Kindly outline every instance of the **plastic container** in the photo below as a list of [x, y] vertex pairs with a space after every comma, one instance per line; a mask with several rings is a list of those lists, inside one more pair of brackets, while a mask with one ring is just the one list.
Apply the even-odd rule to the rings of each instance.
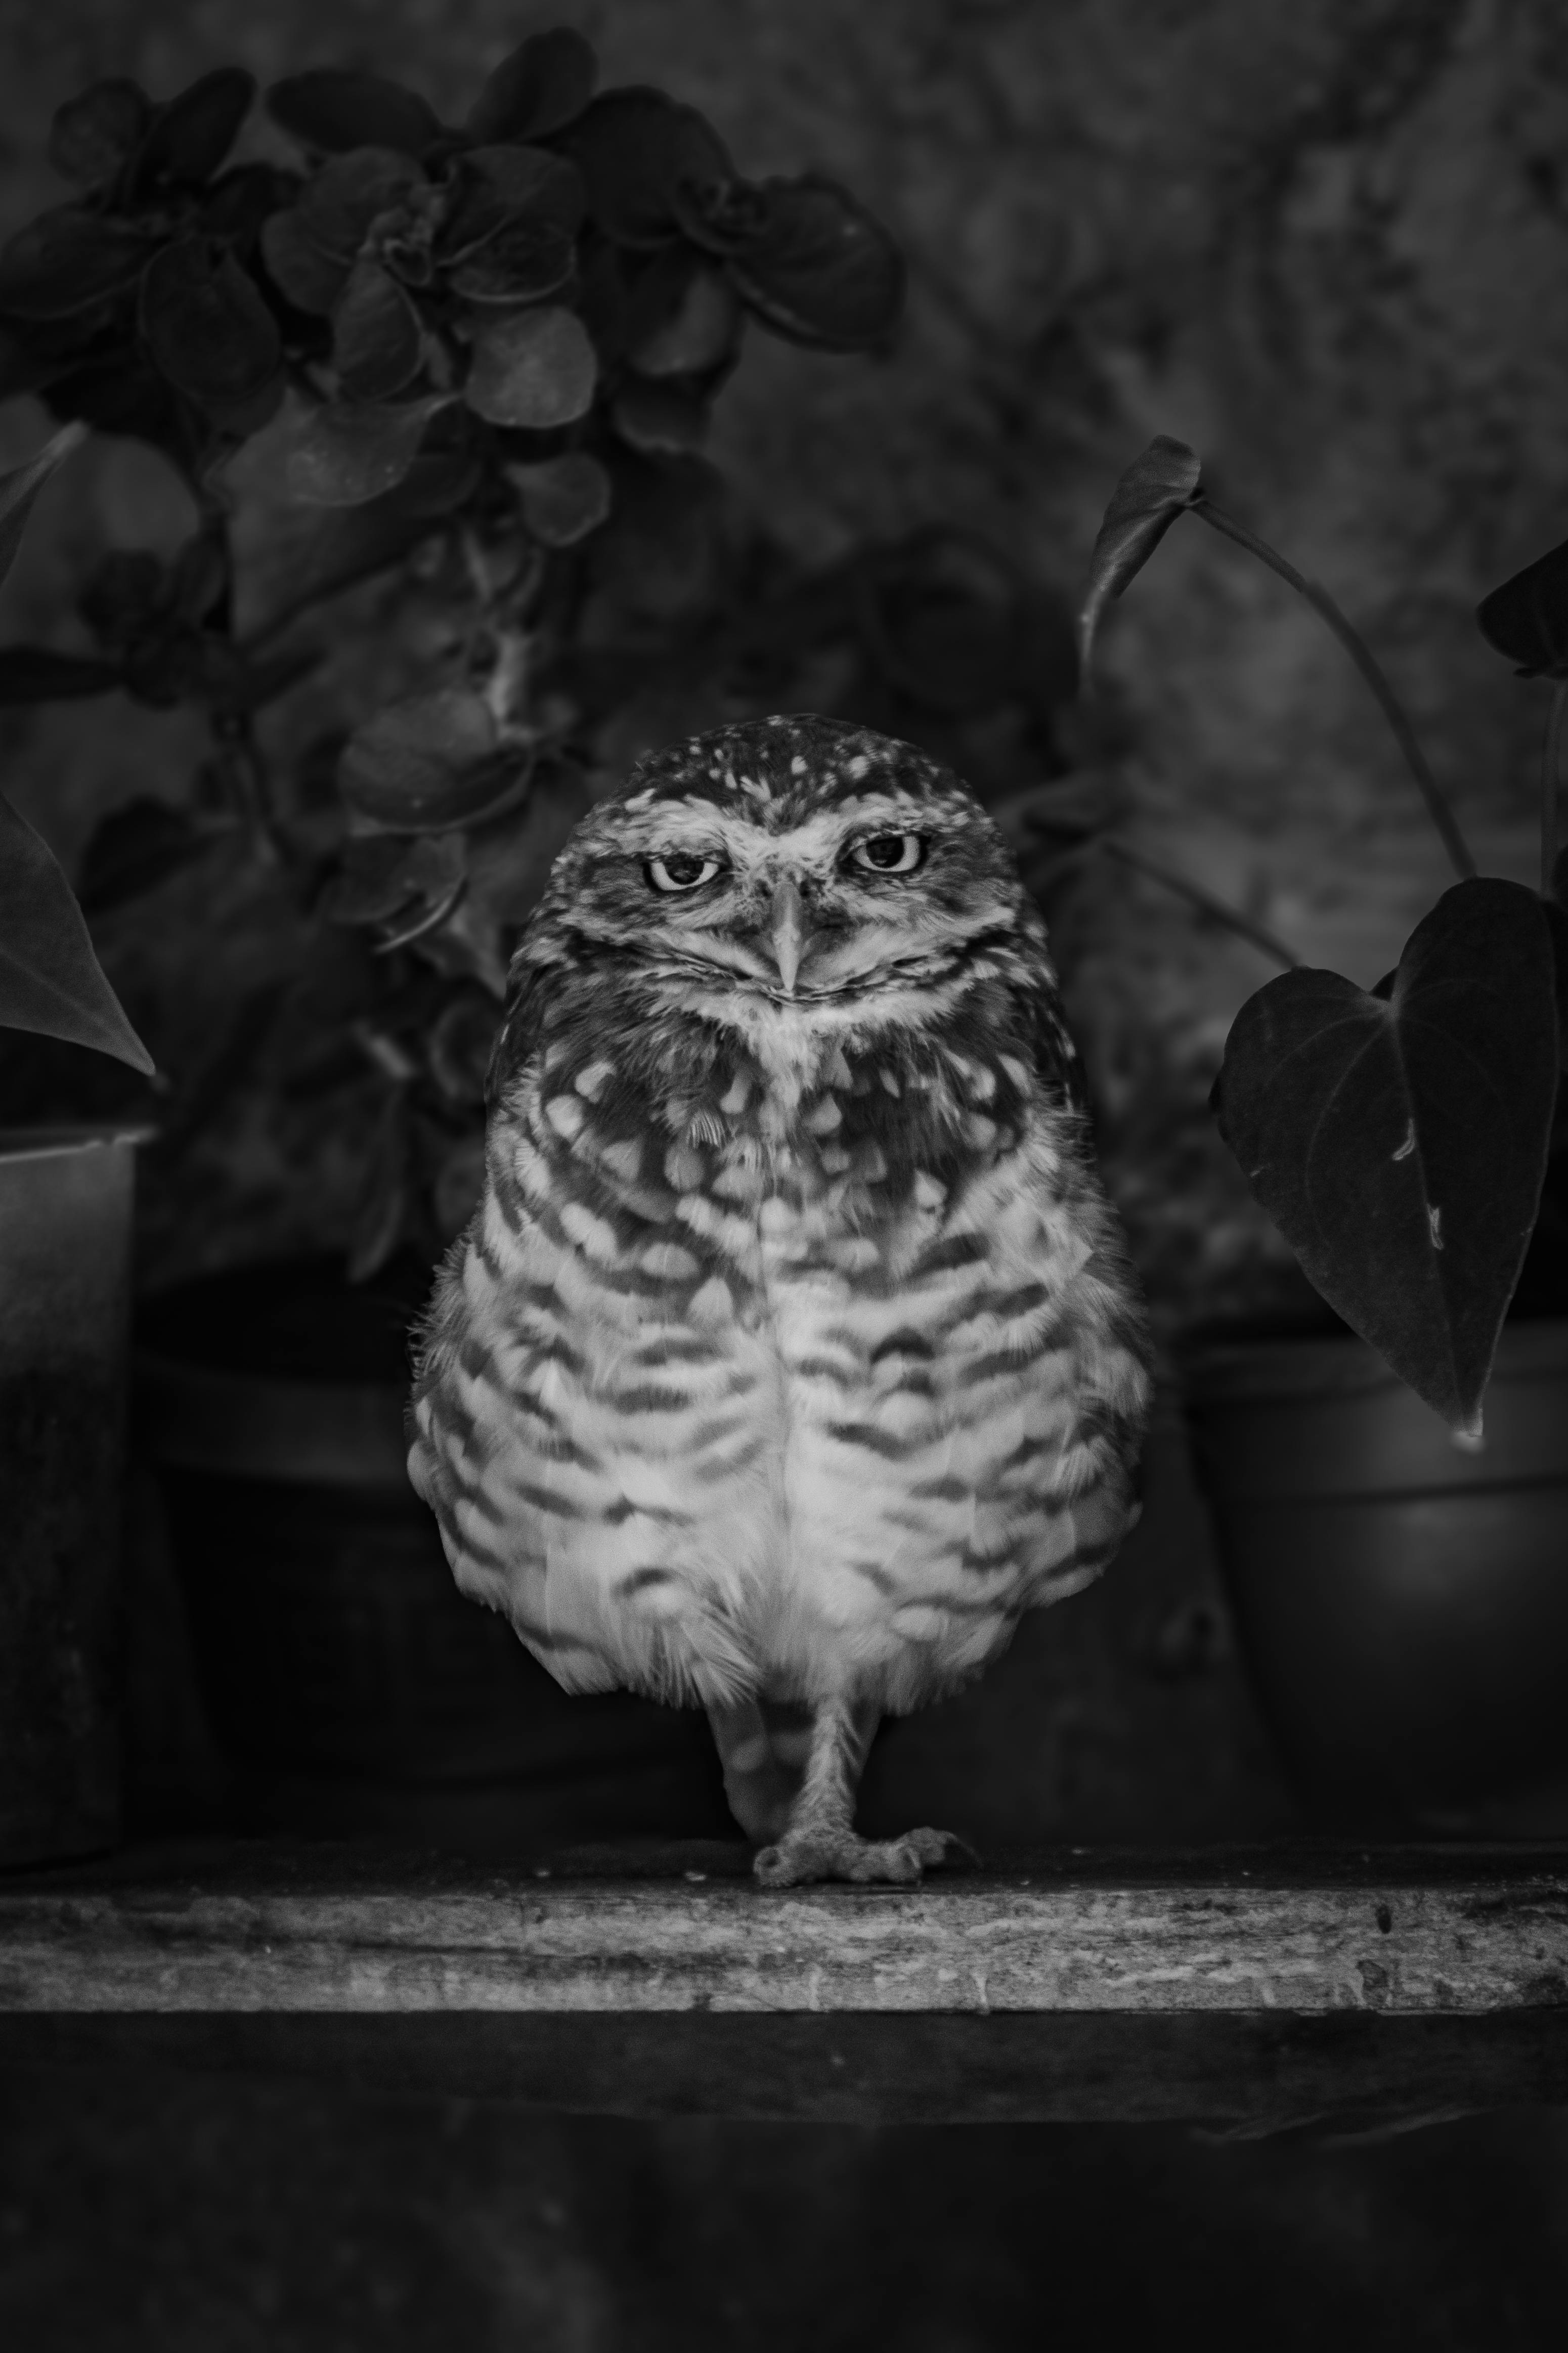
[[1186, 1367], [1186, 1403], [1196, 1470], [1213, 1513], [1217, 1549], [1258, 1702], [1300, 1794], [1318, 1814], [1346, 1829], [1552, 1837], [1568, 1832], [1568, 1320], [1507, 1324], [1484, 1401], [1485, 1444], [1468, 1448], [1355, 1337], [1257, 1343], [1205, 1351]]
[[119, 1568], [134, 1148], [146, 1131], [99, 1126], [0, 1132], [0, 1863], [16, 1865], [105, 1850], [117, 1841], [121, 1802]]

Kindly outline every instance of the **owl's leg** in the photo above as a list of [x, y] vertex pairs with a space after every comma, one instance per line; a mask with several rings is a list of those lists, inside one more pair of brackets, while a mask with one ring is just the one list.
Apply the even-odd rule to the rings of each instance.
[[856, 1791], [879, 1715], [876, 1708], [837, 1700], [824, 1704], [816, 1710], [804, 1778], [781, 1837], [754, 1856], [754, 1874], [763, 1885], [781, 1886], [824, 1880], [909, 1883], [919, 1882], [926, 1867], [943, 1862], [951, 1847], [963, 1845], [952, 1833], [928, 1829], [914, 1830], [895, 1840], [874, 1841], [860, 1837], [852, 1828]]
[[812, 1737], [813, 1712], [802, 1704], [752, 1697], [725, 1705], [710, 1705], [707, 1712], [722, 1766], [726, 1799], [732, 1815], [754, 1844], [779, 1838], [786, 1829], [792, 1808], [801, 1789]]

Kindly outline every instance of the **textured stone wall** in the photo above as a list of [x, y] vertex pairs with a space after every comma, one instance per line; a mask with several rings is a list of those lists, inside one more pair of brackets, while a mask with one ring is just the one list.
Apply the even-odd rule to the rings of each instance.
[[[1154, 430], [1176, 431], [1205, 450], [1214, 493], [1333, 587], [1383, 651], [1489, 871], [1531, 873], [1531, 801], [1543, 689], [1518, 687], [1472, 628], [1479, 595], [1568, 530], [1568, 29], [1552, 0], [1318, 0], [1262, 11], [1241, 0], [605, 0], [518, 7], [492, 0], [55, 1], [47, 10], [8, 0], [0, 11], [0, 228], [59, 193], [42, 154], [52, 106], [95, 74], [132, 71], [159, 94], [233, 58], [268, 76], [339, 59], [402, 73], [457, 111], [486, 67], [529, 28], [567, 17], [598, 40], [609, 80], [655, 79], [705, 109], [749, 171], [820, 165], [849, 181], [897, 231], [912, 264], [907, 332], [891, 359], [825, 359], [756, 336], [720, 408], [714, 454], [771, 530], [814, 556], [931, 519], [974, 524], [1070, 596], [1114, 476]], [[1367, 695], [1313, 617], [1237, 548], [1187, 522], [1112, 615], [1105, 664], [1129, 723], [1131, 838], [1244, 905], [1317, 961], [1373, 979], [1446, 871]], [[1113, 869], [1079, 892], [1064, 949], [1098, 1080], [1116, 1183], [1152, 1232], [1177, 1191], [1220, 1255], [1258, 1242], [1222, 1152], [1190, 1112], [1236, 1006], [1268, 966], [1148, 884]], [[195, 747], [189, 722], [97, 706], [5, 722], [6, 782], [69, 859], [98, 813], [152, 783], [177, 794]], [[64, 582], [96, 539], [173, 543], [184, 527], [177, 491], [143, 454], [97, 448], [54, 490], [0, 617], [6, 633], [59, 631]], [[39, 419], [18, 403], [0, 413], [0, 448], [32, 447]]]

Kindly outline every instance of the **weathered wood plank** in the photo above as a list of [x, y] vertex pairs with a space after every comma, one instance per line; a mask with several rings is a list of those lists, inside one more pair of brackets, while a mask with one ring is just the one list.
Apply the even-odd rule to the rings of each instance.
[[362, 1864], [345, 1885], [315, 1862], [258, 1852], [214, 1871], [58, 1874], [0, 1892], [0, 2012], [179, 2012], [918, 2014], [1372, 2012], [1392, 2017], [1471, 2016], [1568, 2006], [1568, 1861], [1451, 1855], [1420, 1877], [1410, 1856], [1347, 1863], [1190, 1858], [1107, 1879], [1103, 1858], [1081, 1868], [1058, 1856], [1007, 1879], [966, 1874], [909, 1892], [813, 1889], [767, 1894], [734, 1875], [732, 1857], [699, 1874], [576, 1877], [542, 1864], [509, 1873], [413, 1869], [377, 1876]]

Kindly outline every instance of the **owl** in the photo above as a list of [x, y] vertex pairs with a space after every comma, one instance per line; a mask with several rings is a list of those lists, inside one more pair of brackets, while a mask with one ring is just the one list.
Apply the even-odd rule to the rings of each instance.
[[619, 1686], [708, 1710], [732, 1809], [764, 1885], [822, 1880], [912, 1882], [962, 1841], [930, 1827], [876, 1841], [854, 1831], [856, 1787], [877, 1722], [954, 1691], [1003, 1651], [1022, 1612], [1076, 1593], [1100, 1574], [1135, 1516], [1134, 1472], [1151, 1394], [1148, 1331], [1116, 1219], [1093, 1168], [1079, 1063], [1064, 1026], [1043, 923], [995, 827], [958, 778], [915, 749], [863, 729], [805, 714], [732, 725], [649, 755], [570, 838], [518, 950], [490, 1073], [483, 1202], [445, 1263], [417, 1340], [409, 1463], [462, 1591], [499, 1610], [562, 1685], [577, 1694]]

